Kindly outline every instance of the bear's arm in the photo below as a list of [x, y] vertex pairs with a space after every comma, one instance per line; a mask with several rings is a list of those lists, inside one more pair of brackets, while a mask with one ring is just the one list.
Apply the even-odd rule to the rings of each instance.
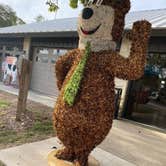
[[145, 21], [138, 21], [134, 23], [134, 24], [131, 36], [132, 43], [131, 45], [130, 56], [127, 58], [122, 57], [122, 56], [117, 53], [114, 53], [111, 61], [113, 66], [114, 72], [114, 76], [115, 76], [121, 79], [130, 80], [135, 80], [140, 78], [144, 73], [144, 69], [146, 62], [146, 55], [148, 46], [148, 42], [150, 35], [151, 29], [151, 25], [149, 22]]
[[57, 81], [57, 85], [59, 89], [60, 90], [62, 86], [64, 80], [67, 74], [71, 67], [74, 60], [75, 55], [76, 57], [77, 50], [72, 50], [70, 51], [69, 51], [64, 55], [60, 57], [57, 61], [55, 66], [55, 70]]

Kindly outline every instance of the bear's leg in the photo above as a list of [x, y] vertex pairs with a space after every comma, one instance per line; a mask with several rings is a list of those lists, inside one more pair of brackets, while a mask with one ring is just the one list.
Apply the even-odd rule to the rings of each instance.
[[65, 147], [63, 149], [59, 149], [56, 154], [56, 156], [58, 159], [70, 161], [74, 161], [75, 157], [75, 155], [72, 149]]
[[88, 157], [90, 153], [88, 152], [90, 151], [85, 151], [87, 152], [83, 151], [85, 152], [79, 153], [76, 154], [76, 158], [74, 162], [74, 165], [77, 166], [88, 166]]

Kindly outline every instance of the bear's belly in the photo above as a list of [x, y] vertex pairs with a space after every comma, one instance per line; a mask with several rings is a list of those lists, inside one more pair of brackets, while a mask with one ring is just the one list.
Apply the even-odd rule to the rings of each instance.
[[58, 136], [65, 146], [71, 146], [77, 149], [82, 148], [86, 146], [90, 147], [91, 146], [97, 146], [105, 137], [108, 133], [112, 125], [113, 114], [114, 108], [114, 87], [114, 82], [106, 79], [99, 74], [93, 74], [92, 78], [90, 72], [82, 81], [80, 90], [76, 98], [74, 105], [70, 108], [63, 100], [63, 87], [57, 102], [56, 107], [54, 113], [54, 125]]
[[57, 134], [58, 138], [62, 141], [65, 146], [69, 146], [74, 148], [75, 149], [85, 148], [85, 146], [92, 147], [96, 146], [102, 142], [108, 133], [111, 128], [112, 124], [113, 116], [113, 110], [100, 110], [100, 108], [93, 108], [97, 110], [96, 111], [88, 109], [85, 111], [82, 110], [82, 112], [77, 109], [67, 109], [64, 107], [60, 107], [55, 110], [54, 115], [54, 124]]

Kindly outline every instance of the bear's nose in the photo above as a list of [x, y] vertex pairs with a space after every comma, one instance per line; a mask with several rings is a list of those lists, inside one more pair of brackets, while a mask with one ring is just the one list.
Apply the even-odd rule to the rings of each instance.
[[91, 18], [93, 14], [93, 10], [90, 8], [84, 8], [82, 14], [82, 18], [85, 19], [90, 19]]

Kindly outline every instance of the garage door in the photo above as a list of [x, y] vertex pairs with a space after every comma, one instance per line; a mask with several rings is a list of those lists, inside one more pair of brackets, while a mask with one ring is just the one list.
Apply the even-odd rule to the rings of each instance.
[[55, 67], [55, 63], [59, 56], [64, 54], [67, 50], [52, 49], [44, 48], [37, 48], [34, 50], [33, 63], [32, 74], [31, 85], [31, 89], [48, 95], [54, 96], [56, 97], [58, 93], [58, 90], [56, 84]]

